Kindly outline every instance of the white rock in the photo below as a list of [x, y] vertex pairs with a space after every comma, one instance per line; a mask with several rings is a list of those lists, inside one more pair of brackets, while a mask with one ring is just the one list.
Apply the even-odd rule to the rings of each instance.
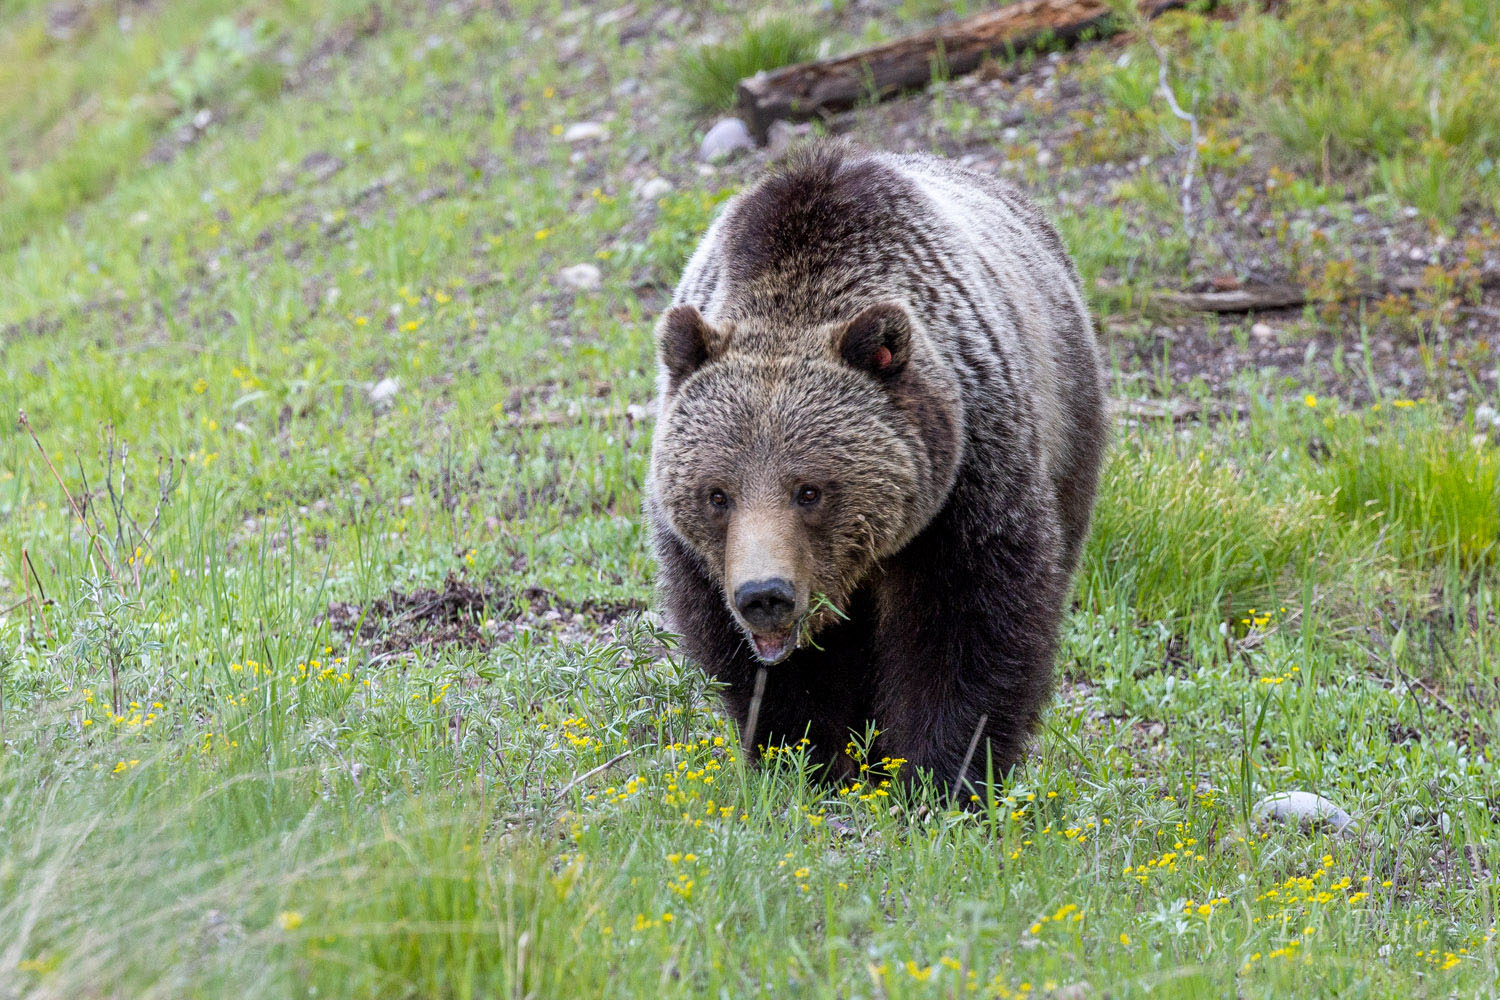
[[566, 286], [578, 290], [589, 291], [598, 289], [602, 283], [602, 271], [596, 266], [589, 263], [580, 263], [561, 269], [558, 273], [559, 280]]
[[767, 151], [770, 156], [779, 157], [786, 153], [798, 139], [811, 133], [811, 127], [805, 123], [799, 125], [782, 120], [776, 120], [769, 126], [767, 134]]
[[754, 149], [755, 145], [744, 122], [737, 118], [725, 118], [716, 123], [705, 135], [700, 145], [700, 158], [707, 161], [714, 161], [727, 158], [742, 150]]
[[378, 407], [389, 405], [398, 394], [400, 387], [399, 380], [388, 376], [376, 383], [369, 391], [369, 396], [371, 403]]
[[608, 138], [609, 132], [605, 126], [597, 122], [585, 121], [568, 125], [562, 136], [564, 141], [570, 143], [601, 141]]
[[672, 191], [673, 187], [672, 183], [666, 179], [658, 176], [650, 178], [639, 185], [636, 189], [635, 194], [638, 199], [645, 201], [654, 202]]
[[1264, 341], [1273, 339], [1275, 335], [1274, 329], [1268, 324], [1264, 322], [1257, 322], [1251, 326], [1251, 335], [1258, 340]]
[[1301, 791], [1273, 794], [1262, 799], [1253, 806], [1251, 813], [1252, 822], [1260, 826], [1293, 821], [1303, 828], [1326, 827], [1334, 833], [1354, 833], [1355, 820], [1348, 813], [1331, 801], [1313, 793]]

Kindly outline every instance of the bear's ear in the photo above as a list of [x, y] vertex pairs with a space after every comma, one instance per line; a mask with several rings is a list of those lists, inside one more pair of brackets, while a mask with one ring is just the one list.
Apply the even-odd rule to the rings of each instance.
[[884, 379], [900, 373], [909, 359], [911, 346], [911, 320], [906, 310], [896, 303], [882, 303], [866, 308], [835, 335], [835, 347], [844, 361], [853, 367]]
[[660, 359], [669, 376], [669, 386], [674, 388], [704, 365], [722, 355], [727, 345], [728, 336], [708, 323], [693, 305], [679, 305], [668, 310], [659, 324], [658, 337]]

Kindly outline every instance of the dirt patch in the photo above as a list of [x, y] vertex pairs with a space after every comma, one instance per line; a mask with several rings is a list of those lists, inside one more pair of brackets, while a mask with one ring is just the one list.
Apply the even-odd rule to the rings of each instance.
[[439, 588], [393, 589], [386, 595], [368, 603], [332, 602], [325, 617], [333, 632], [348, 642], [363, 645], [374, 655], [391, 656], [418, 649], [434, 649], [456, 644], [482, 651], [510, 641], [523, 629], [556, 631], [577, 639], [606, 630], [626, 614], [645, 611], [642, 601], [572, 603], [541, 587], [513, 588], [470, 581], [450, 572]]

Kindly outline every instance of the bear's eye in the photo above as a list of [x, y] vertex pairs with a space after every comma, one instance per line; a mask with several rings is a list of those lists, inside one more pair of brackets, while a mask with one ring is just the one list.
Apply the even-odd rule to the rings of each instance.
[[728, 506], [729, 499], [726, 493], [720, 489], [714, 489], [709, 492], [708, 497], [710, 504], [717, 508], [724, 508]]
[[821, 493], [817, 487], [810, 485], [803, 485], [797, 488], [795, 496], [798, 504], [805, 506], [810, 506], [816, 504], [820, 498]]

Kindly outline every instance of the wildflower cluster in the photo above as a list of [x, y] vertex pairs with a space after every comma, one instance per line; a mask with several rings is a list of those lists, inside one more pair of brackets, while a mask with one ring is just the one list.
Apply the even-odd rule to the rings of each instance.
[[1240, 624], [1249, 627], [1262, 628], [1273, 621], [1276, 614], [1285, 614], [1288, 609], [1282, 605], [1276, 613], [1268, 609], [1258, 610], [1252, 607], [1247, 609], [1246, 616], [1240, 619]]
[[1075, 904], [1069, 903], [1061, 906], [1051, 914], [1045, 914], [1027, 928], [1027, 933], [1033, 936], [1040, 935], [1048, 924], [1081, 923], [1084, 917], [1083, 911]]
[[732, 762], [735, 758], [723, 736], [701, 737], [697, 742], [682, 742], [670, 744], [667, 749], [676, 754], [683, 754], [688, 758], [675, 761], [667, 775], [661, 802], [666, 806], [682, 809], [681, 818], [694, 826], [701, 825], [703, 818], [730, 818], [734, 812], [732, 807], [721, 805], [710, 793], [725, 762]]
[[127, 730], [142, 730], [152, 727], [158, 720], [158, 712], [165, 708], [161, 701], [153, 701], [149, 709], [136, 701], [130, 701], [124, 711], [118, 713], [108, 704], [102, 704], [97, 701], [95, 691], [91, 688], [81, 688], [85, 716], [79, 721], [82, 727], [87, 728], [95, 725], [96, 720], [87, 713], [99, 712], [99, 721], [107, 722], [113, 726]]
[[[958, 959], [948, 955], [941, 955], [935, 962], [927, 963], [909, 959], [894, 966], [888, 961], [868, 966], [870, 974], [883, 985], [889, 985], [891, 975], [921, 983], [947, 981], [952, 984], [947, 987], [952, 992], [944, 995], [953, 995], [960, 987], [963, 992], [977, 994], [981, 989], [980, 974], [975, 970], [967, 967]], [[1013, 987], [1002, 973], [997, 973], [983, 985], [984, 995], [999, 1000], [1020, 1000], [1035, 995], [1031, 981], [1024, 981]], [[1040, 986], [1043, 993], [1055, 991], [1060, 987], [1055, 980], [1047, 980]]]
[[849, 758], [857, 764], [858, 777], [839, 789], [839, 794], [852, 802], [866, 803], [873, 812], [881, 809], [881, 800], [889, 798], [891, 789], [903, 766], [908, 761], [904, 758], [884, 756], [873, 764], [865, 760], [865, 750], [855, 741], [851, 740], [846, 746], [845, 751]]
[[[668, 888], [674, 893], [685, 900], [691, 899], [693, 890], [696, 881], [695, 876], [687, 871], [678, 870], [668, 884]], [[697, 866], [698, 856], [692, 852], [667, 854], [667, 861], [675, 868], [681, 867], [693, 869]]]
[[555, 727], [548, 723], [539, 724], [538, 729], [544, 732], [554, 732], [557, 738], [549, 745], [548, 749], [560, 749], [565, 745], [579, 751], [602, 750], [606, 747], [601, 738], [589, 734], [589, 722], [581, 716], [564, 718]]
[[1258, 684], [1273, 686], [1279, 685], [1294, 678], [1300, 671], [1300, 665], [1292, 665], [1287, 671], [1280, 674], [1270, 674], [1259, 677], [1257, 680]]

